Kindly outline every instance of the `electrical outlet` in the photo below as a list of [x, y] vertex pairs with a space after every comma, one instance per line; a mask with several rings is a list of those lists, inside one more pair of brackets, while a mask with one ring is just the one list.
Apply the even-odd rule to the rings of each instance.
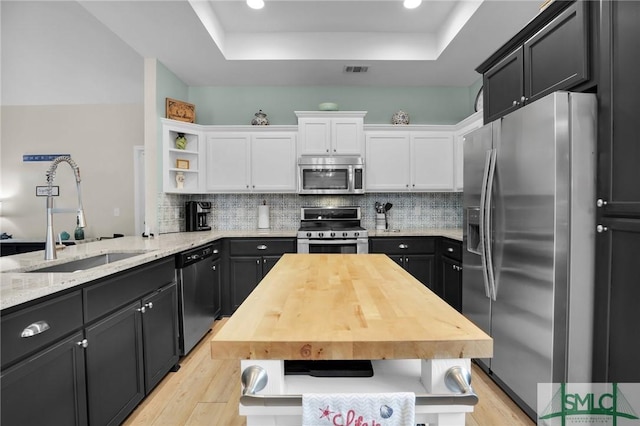
[[120, 209], [117, 207], [116, 206], [113, 210], [113, 214], [115, 217], [119, 217], [120, 215]]

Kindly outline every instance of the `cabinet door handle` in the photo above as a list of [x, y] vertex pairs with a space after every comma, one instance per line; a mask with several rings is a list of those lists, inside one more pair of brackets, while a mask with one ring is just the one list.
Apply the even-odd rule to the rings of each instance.
[[398, 247], [401, 249], [408, 249], [408, 245], [403, 243], [404, 244], [400, 244]]
[[218, 249], [214, 249], [213, 252], [213, 254], [218, 254], [219, 252], [219, 250]]
[[600, 225], [597, 225], [596, 230], [599, 234], [600, 233], [608, 231], [608, 227], [604, 226], [599, 224]]
[[447, 250], [449, 253], [453, 253], [454, 249], [452, 247], [448, 247]]
[[216, 271], [217, 269], [216, 270], [216, 265], [214, 265], [213, 267], [212, 265], [212, 270]]
[[260, 264], [260, 260], [259, 259], [255, 262], [259, 265]]
[[136, 311], [143, 313], [143, 315], [146, 311], [146, 307], [144, 306], [135, 310], [138, 310]]
[[608, 203], [607, 201], [602, 199], [598, 199], [596, 202], [597, 207], [602, 207], [607, 205]]
[[76, 342], [76, 346], [77, 345], [83, 348], [87, 348], [88, 346], [88, 340], [86, 339], [81, 340], [83, 341]]
[[21, 334], [21, 338], [26, 338], [34, 336], [40, 334], [51, 328], [46, 321], [38, 321], [31, 324], [24, 329]]
[[144, 306], [149, 309], [152, 309], [153, 307], [153, 302], [149, 302], [144, 305]]
[[405, 258], [405, 262], [408, 263], [409, 263], [409, 258]]
[[527, 97], [523, 96], [521, 98], [521, 102], [523, 103], [529, 100]]
[[259, 250], [266, 250], [268, 248], [267, 245], [261, 244], [263, 245], [258, 245], [257, 248]]
[[263, 263], [267, 264], [265, 263], [267, 263], [267, 259], [263, 259]]

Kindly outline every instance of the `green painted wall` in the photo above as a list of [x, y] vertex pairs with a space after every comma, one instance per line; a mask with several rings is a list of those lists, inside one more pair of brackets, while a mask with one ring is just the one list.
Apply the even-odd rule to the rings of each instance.
[[351, 110], [368, 111], [364, 123], [373, 124], [389, 124], [393, 113], [400, 109], [409, 113], [412, 124], [455, 124], [473, 113], [473, 101], [477, 92], [468, 87], [374, 87], [352, 86], [309, 86], [299, 87], [269, 86], [231, 87], [188, 87], [188, 101], [196, 105], [196, 122], [200, 124], [228, 125], [249, 124], [255, 113], [260, 109], [267, 114], [270, 124], [287, 125], [296, 125], [297, 121], [294, 111], [316, 110], [320, 102], [336, 102], [341, 110], [346, 111]]

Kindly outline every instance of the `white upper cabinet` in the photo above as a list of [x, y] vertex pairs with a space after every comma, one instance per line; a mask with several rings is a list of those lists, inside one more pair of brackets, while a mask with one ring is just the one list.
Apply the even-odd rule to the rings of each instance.
[[412, 176], [410, 189], [414, 191], [450, 191], [454, 190], [454, 151], [453, 136], [452, 132], [411, 132], [411, 144], [410, 167]]
[[250, 178], [250, 151], [251, 135], [247, 133], [214, 133], [207, 134], [206, 159], [206, 189], [210, 192], [246, 192], [250, 190], [251, 181]]
[[365, 180], [366, 191], [372, 192], [389, 191], [408, 191], [411, 178], [409, 165], [410, 151], [410, 139], [409, 132], [367, 132], [366, 137]]
[[407, 130], [393, 130], [366, 131], [366, 190], [371, 192], [428, 191], [454, 191], [454, 154], [453, 131]]
[[330, 112], [320, 111], [295, 111], [298, 118], [299, 139], [298, 144], [298, 155], [363, 155], [364, 149], [364, 138], [363, 123], [366, 112], [360, 111]]
[[253, 192], [295, 192], [297, 188], [296, 171], [296, 138], [294, 133], [253, 133], [251, 143], [251, 176]]
[[236, 193], [247, 192], [296, 192], [296, 138], [294, 132], [269, 132], [265, 131], [245, 132], [214, 132], [207, 133], [206, 188], [208, 192], [215, 192], [219, 193], [228, 192]]

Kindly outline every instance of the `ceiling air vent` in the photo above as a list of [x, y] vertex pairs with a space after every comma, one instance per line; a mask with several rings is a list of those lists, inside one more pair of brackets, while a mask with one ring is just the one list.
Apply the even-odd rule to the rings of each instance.
[[367, 72], [369, 67], [365, 66], [352, 65], [350, 66], [345, 66], [344, 68], [344, 72], [347, 73], [365, 73]]

